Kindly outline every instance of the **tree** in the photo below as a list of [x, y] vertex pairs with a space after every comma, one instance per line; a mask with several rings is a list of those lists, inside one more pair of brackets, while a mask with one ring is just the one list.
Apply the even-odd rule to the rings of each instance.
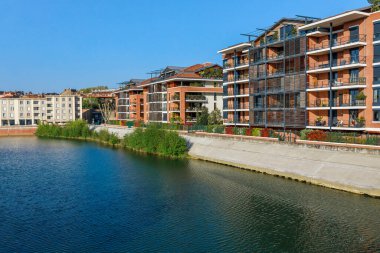
[[379, 11], [380, 9], [380, 0], [368, 0], [368, 3], [372, 5], [371, 10], [372, 12]]
[[98, 109], [99, 107], [99, 102], [97, 98], [83, 98], [83, 102], [82, 107], [84, 109]]
[[114, 99], [110, 98], [101, 98], [97, 101], [99, 101], [99, 107], [100, 111], [106, 125], [109, 122], [112, 115], [115, 109], [115, 103]]
[[218, 109], [216, 109], [210, 113], [208, 119], [208, 124], [211, 125], [217, 125], [222, 123], [222, 118], [221, 111]]
[[82, 93], [86, 93], [84, 94], [90, 93], [97, 90], [106, 90], [109, 88], [106, 86], [93, 86], [95, 87], [91, 87], [80, 89], [79, 92]]
[[203, 106], [200, 111], [197, 112], [196, 117], [196, 121], [197, 125], [208, 125], [208, 121], [209, 115], [208, 108]]

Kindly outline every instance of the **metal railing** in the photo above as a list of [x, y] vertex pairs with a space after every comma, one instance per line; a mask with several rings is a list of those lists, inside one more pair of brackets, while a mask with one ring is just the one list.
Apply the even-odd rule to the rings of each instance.
[[320, 43], [312, 44], [314, 45], [309, 46], [308, 51], [309, 52], [325, 49], [329, 48], [330, 46], [332, 47], [345, 45], [358, 42], [366, 42], [366, 35], [364, 34], [360, 34], [356, 36], [354, 36], [338, 37], [338, 38], [331, 41], [324, 41]]
[[186, 101], [207, 101], [207, 100], [206, 96], [202, 95], [186, 95]]
[[[354, 57], [347, 57], [334, 60], [331, 62], [332, 66], [330, 67], [336, 67], [354, 64], [365, 64], [366, 62], [366, 56], [356, 56]], [[323, 62], [318, 62], [308, 66], [308, 70], [313, 70], [329, 68], [330, 66], [330, 61], [321, 61]]]
[[339, 78], [335, 80], [331, 81], [327, 80], [320, 80], [306, 84], [309, 89], [318, 88], [323, 88], [330, 87], [330, 85], [333, 87], [349, 86], [358, 85], [366, 85], [366, 77], [356, 77], [352, 78]]

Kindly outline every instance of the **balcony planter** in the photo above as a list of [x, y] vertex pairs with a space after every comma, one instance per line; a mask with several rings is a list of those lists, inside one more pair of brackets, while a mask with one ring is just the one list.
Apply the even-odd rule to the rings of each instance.
[[356, 119], [356, 122], [355, 127], [360, 128], [364, 127], [365, 123], [365, 119], [364, 117], [360, 117]]
[[359, 101], [365, 101], [367, 96], [365, 95], [363, 91], [362, 91], [356, 95], [356, 100]]

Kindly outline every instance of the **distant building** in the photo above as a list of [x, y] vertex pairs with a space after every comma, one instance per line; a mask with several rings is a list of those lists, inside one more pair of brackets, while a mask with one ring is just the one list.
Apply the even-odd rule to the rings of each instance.
[[144, 119], [144, 107], [143, 92], [143, 88], [140, 86], [143, 80], [141, 79], [131, 79], [130, 81], [122, 83], [124, 85], [119, 90], [115, 91], [116, 107], [116, 119], [123, 122], [130, 120], [135, 120], [139, 121]]
[[35, 125], [41, 122], [62, 124], [71, 121], [82, 118], [82, 97], [75, 95], [47, 95], [30, 94], [18, 97], [0, 97], [0, 126], [19, 125]]
[[207, 107], [210, 112], [216, 109], [222, 110], [222, 97], [223, 93], [222, 86], [222, 69], [219, 65], [210, 63], [198, 64], [187, 67], [181, 67], [169, 66], [160, 71], [152, 72], [152, 78], [145, 80], [140, 84], [143, 89], [144, 109], [144, 122], [159, 122], [163, 123], [176, 122], [184, 124], [196, 122], [196, 116], [202, 107]]

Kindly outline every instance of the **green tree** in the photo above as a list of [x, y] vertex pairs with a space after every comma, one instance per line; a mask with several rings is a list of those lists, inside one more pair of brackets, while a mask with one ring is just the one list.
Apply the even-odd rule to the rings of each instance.
[[200, 111], [197, 112], [196, 117], [196, 121], [197, 125], [208, 125], [208, 121], [209, 115], [208, 108], [203, 106]]
[[80, 89], [79, 92], [84, 93], [90, 93], [96, 90], [106, 90], [109, 88], [106, 86], [95, 86], [93, 87], [89, 87]]
[[208, 119], [208, 124], [211, 125], [217, 125], [222, 123], [222, 118], [221, 111], [218, 109], [216, 109], [210, 113]]
[[96, 98], [83, 98], [83, 102], [82, 107], [84, 109], [99, 109], [99, 100]]
[[380, 0], [368, 0], [368, 3], [371, 4], [372, 8], [371, 7], [372, 12], [379, 11], [380, 9]]

